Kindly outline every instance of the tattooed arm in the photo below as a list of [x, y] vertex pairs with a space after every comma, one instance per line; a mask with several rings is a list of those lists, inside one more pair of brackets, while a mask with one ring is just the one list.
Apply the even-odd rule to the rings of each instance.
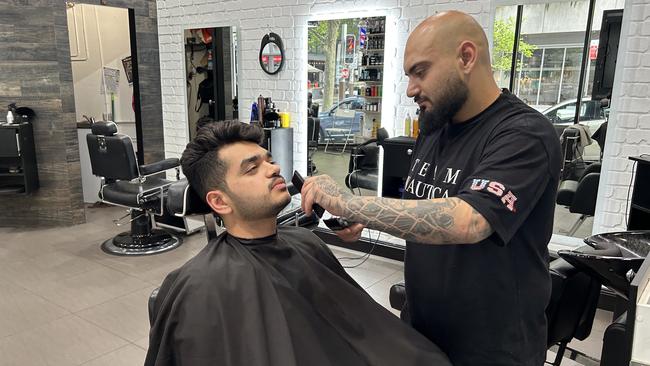
[[409, 241], [432, 244], [476, 243], [488, 237], [494, 231], [486, 219], [470, 205], [464, 201], [456, 197], [442, 199], [420, 200], [405, 200], [364, 196], [355, 196], [340, 187], [328, 176], [310, 177], [306, 182], [301, 193], [305, 212], [310, 213], [312, 204], [318, 204], [334, 215], [342, 216], [352, 221]]

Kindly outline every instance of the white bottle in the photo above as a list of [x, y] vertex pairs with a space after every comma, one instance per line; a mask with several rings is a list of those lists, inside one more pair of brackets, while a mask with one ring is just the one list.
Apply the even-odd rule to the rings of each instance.
[[11, 110], [10, 109], [7, 113], [6, 119], [6, 123], [9, 124], [13, 124], [14, 120], [14, 118], [13, 114]]

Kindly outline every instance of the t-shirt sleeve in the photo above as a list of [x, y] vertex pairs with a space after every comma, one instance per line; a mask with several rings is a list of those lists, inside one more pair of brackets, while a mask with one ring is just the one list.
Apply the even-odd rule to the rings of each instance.
[[500, 239], [502, 244], [507, 244], [531, 212], [540, 198], [552, 176], [549, 170], [549, 156], [542, 140], [537, 136], [521, 127], [504, 129], [495, 133], [488, 143], [482, 155], [479, 165], [462, 184], [457, 197], [468, 203], [486, 219]]

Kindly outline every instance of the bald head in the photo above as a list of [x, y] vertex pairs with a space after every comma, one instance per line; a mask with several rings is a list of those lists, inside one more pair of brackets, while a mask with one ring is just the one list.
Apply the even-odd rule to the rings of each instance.
[[489, 48], [488, 40], [482, 28], [473, 17], [465, 13], [457, 11], [448, 11], [429, 17], [419, 24], [413, 31], [409, 37], [406, 47], [405, 54], [413, 53], [416, 49], [426, 53], [433, 52], [438, 56], [446, 56], [455, 55], [463, 42], [471, 42], [475, 45], [478, 52], [477, 66], [490, 67]]

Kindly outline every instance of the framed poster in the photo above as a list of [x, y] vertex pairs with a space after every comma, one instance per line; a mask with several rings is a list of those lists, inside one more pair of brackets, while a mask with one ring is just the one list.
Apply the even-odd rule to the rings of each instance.
[[132, 58], [133, 57], [129, 56], [123, 59], [122, 58], [122, 62], [127, 79], [129, 84], [133, 83], [132, 63]]

